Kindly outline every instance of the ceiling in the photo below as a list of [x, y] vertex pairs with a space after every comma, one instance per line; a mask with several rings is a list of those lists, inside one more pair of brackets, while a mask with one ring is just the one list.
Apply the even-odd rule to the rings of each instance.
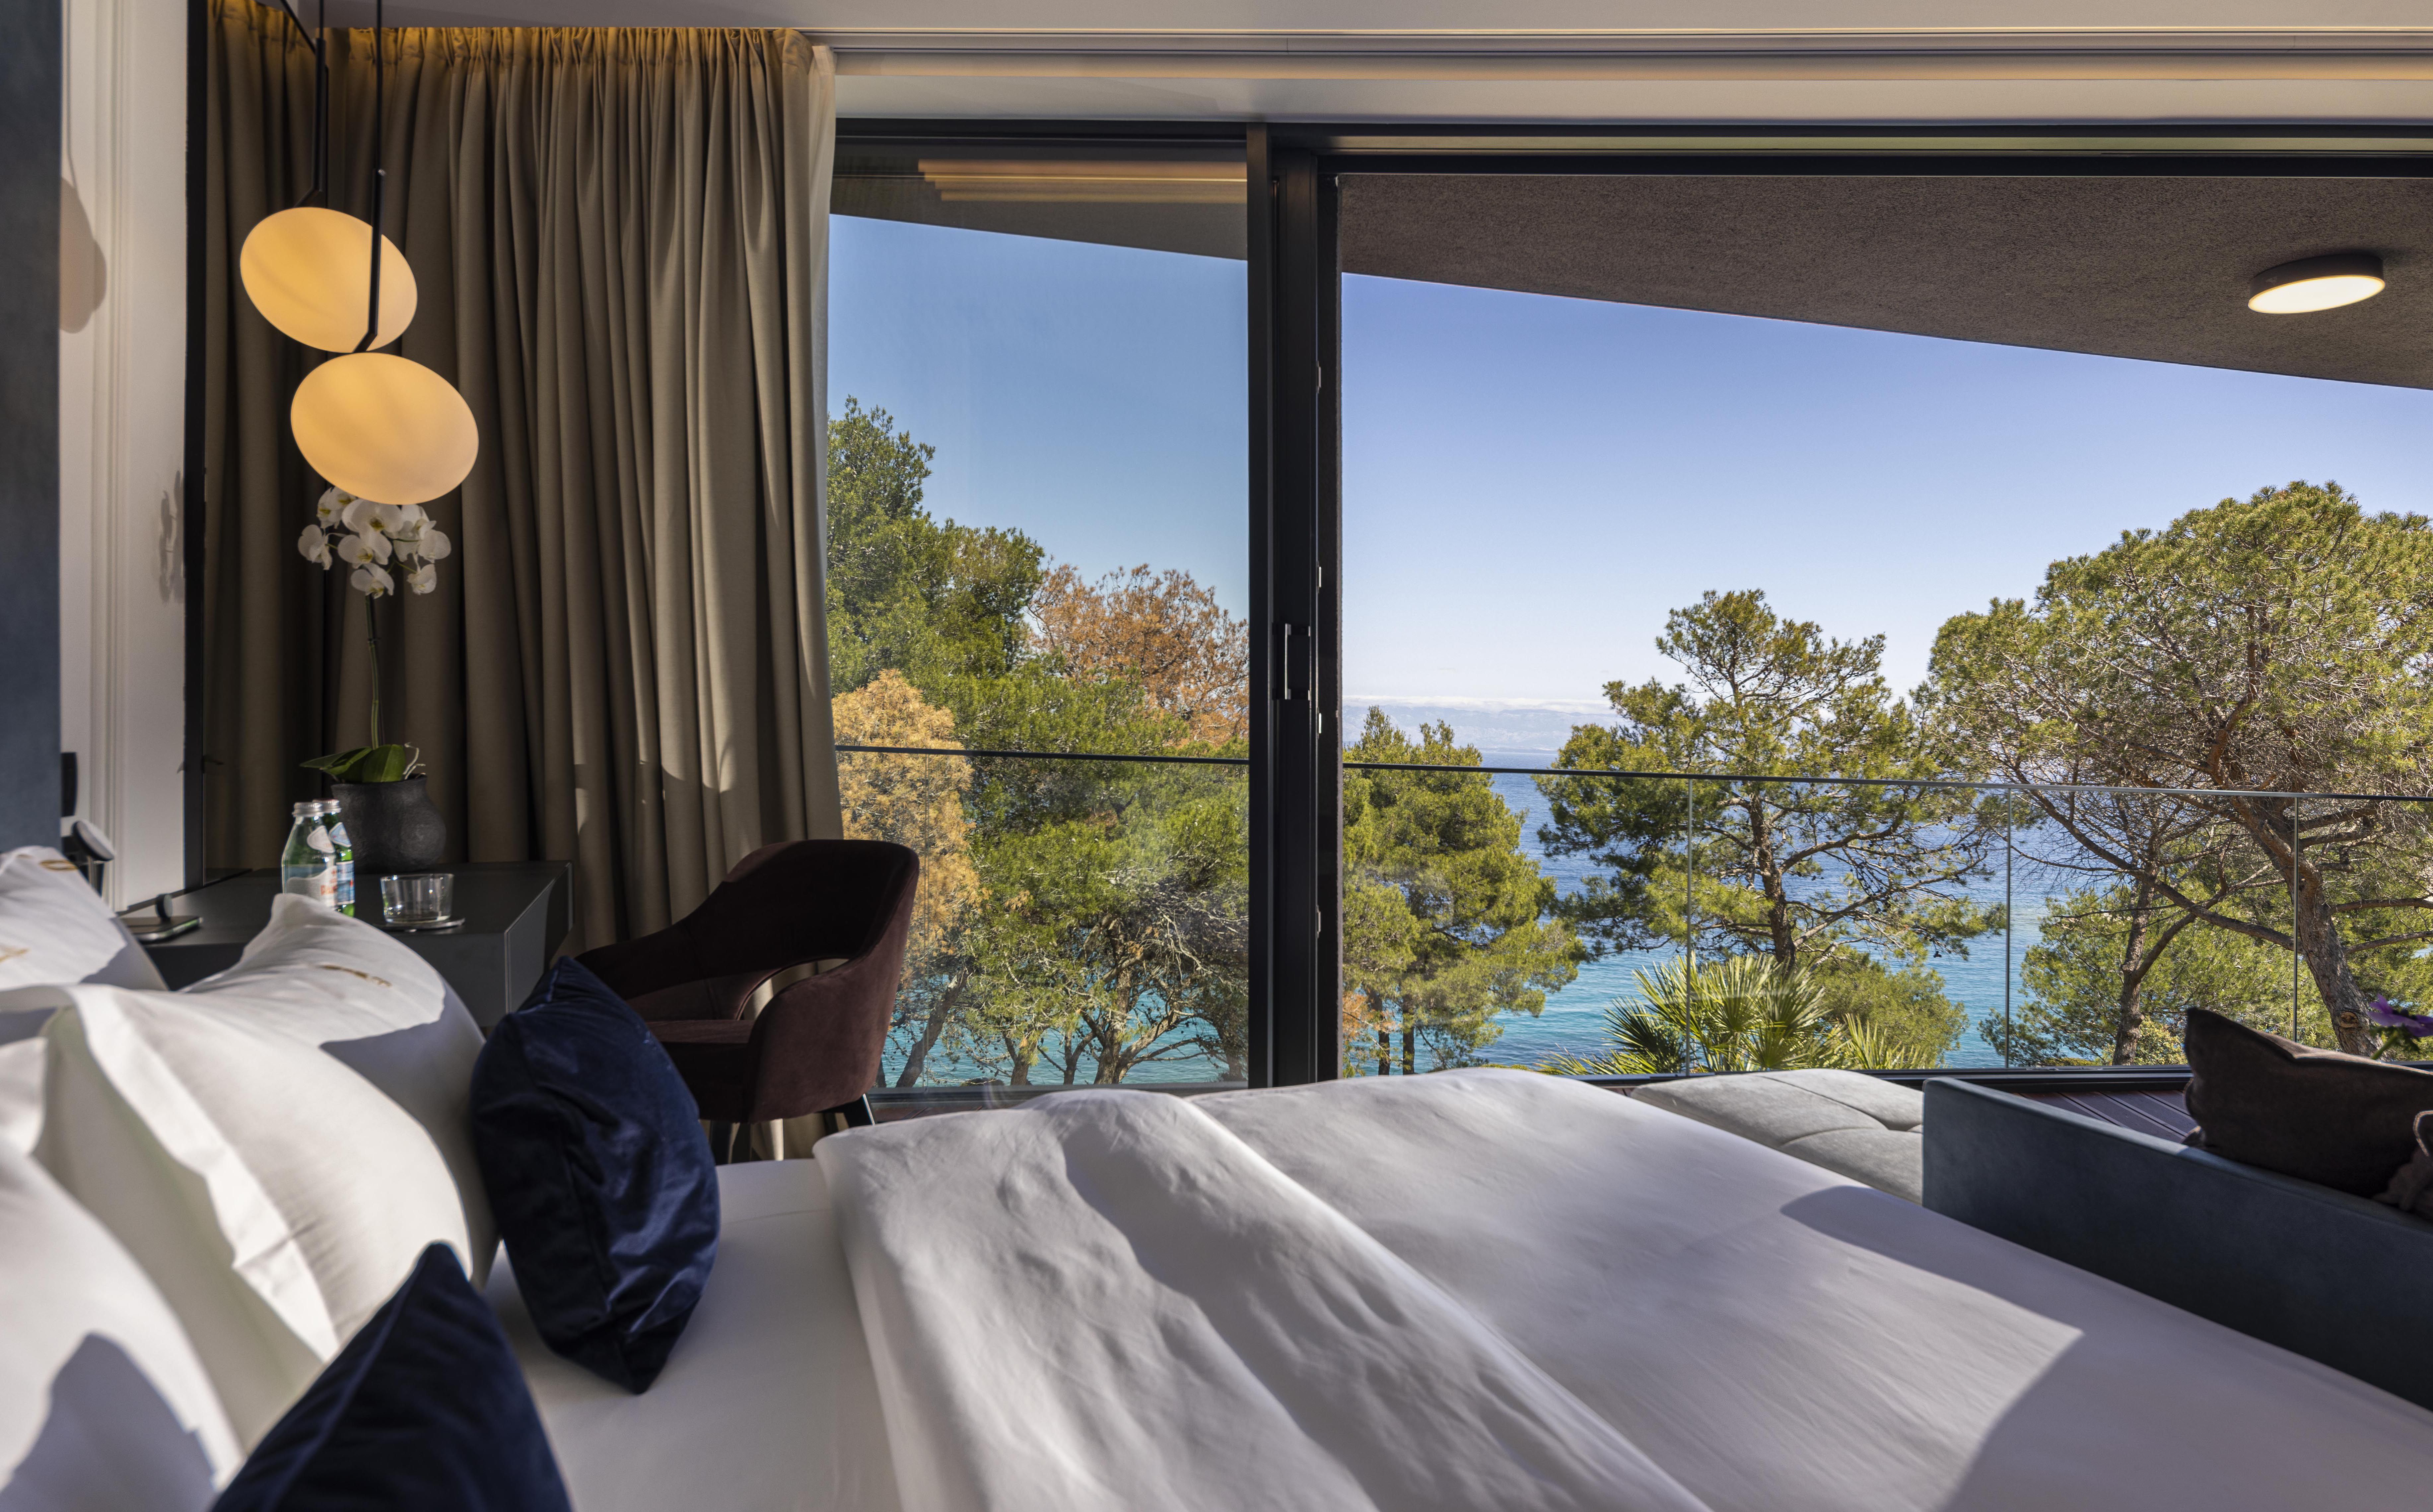
[[[2169, 362], [2415, 387], [2433, 387], [2433, 180], [2130, 177], [1462, 177], [1353, 175], [1342, 178], [1342, 262], [1348, 272]], [[2379, 251], [2390, 283], [2382, 295], [2354, 306], [2307, 315], [2264, 316], [2244, 307], [2254, 273], [2301, 257], [2351, 249]]]
[[[400, 0], [386, 10], [392, 25], [800, 26], [837, 49], [840, 111], [846, 116], [1180, 120], [1750, 122], [2251, 122], [2388, 123], [2433, 121], [2433, 8], [2424, 0]], [[332, 22], [367, 23], [364, 0], [337, 0]]]

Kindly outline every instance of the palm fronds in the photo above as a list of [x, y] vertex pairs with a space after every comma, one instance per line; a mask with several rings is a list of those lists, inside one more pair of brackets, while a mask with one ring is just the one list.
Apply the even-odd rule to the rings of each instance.
[[1901, 1066], [1930, 1063], [1932, 1052], [1861, 1017], [1838, 1019], [1829, 1011], [1816, 978], [1805, 971], [1786, 972], [1763, 955], [1740, 955], [1692, 965], [1679, 958], [1634, 975], [1639, 997], [1616, 1000], [1605, 1012], [1610, 1049], [1597, 1058], [1558, 1057], [1540, 1063], [1539, 1069], [1556, 1075], [1677, 1075], [1819, 1067]]

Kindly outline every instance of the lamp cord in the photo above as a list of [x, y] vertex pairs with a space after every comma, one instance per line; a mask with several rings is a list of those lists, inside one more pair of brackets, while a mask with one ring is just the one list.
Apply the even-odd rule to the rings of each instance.
[[384, 94], [383, 0], [375, 0], [374, 55], [375, 74], [374, 165], [366, 329], [354, 352], [365, 352], [373, 346], [379, 328], [385, 171], [383, 166]]
[[317, 196], [327, 203], [328, 152], [328, 67], [326, 58], [326, 0], [320, 0], [316, 27], [307, 28], [288, 0], [280, 0], [281, 8], [309, 45], [314, 55], [315, 93], [313, 121], [314, 125], [312, 183], [295, 204], [299, 208]]

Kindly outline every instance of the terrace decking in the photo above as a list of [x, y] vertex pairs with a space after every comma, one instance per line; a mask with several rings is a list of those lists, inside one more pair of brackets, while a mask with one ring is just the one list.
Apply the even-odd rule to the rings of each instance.
[[2030, 1092], [2022, 1095], [2114, 1125], [2178, 1142], [2198, 1126], [2188, 1113], [2183, 1092], [2128, 1091], [2110, 1093], [2088, 1091], [2084, 1092]]

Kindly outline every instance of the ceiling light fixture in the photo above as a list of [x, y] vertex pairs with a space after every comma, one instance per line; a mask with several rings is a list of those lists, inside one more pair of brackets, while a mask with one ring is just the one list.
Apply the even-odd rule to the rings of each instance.
[[2254, 277], [2248, 304], [2250, 310], [2271, 314], [2312, 313], [2356, 303], [2381, 293], [2385, 286], [2381, 258], [2369, 252], [2347, 252], [2300, 260], [2273, 267]]

